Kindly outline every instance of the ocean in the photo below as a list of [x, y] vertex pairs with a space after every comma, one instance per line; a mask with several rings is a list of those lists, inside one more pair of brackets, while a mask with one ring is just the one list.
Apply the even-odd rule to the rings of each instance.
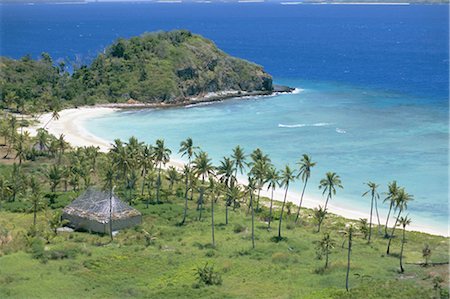
[[[368, 189], [363, 183], [370, 180], [380, 184], [380, 193], [385, 192], [387, 183], [395, 180], [416, 198], [407, 208], [415, 224], [436, 228], [448, 227], [448, 168], [449, 32], [448, 5], [412, 5], [408, 6], [380, 5], [284, 5], [277, 3], [260, 3], [210, 4], [91, 3], [67, 5], [47, 4], [32, 5], [0, 4], [1, 18], [0, 38], [2, 55], [18, 58], [28, 53], [37, 58], [41, 52], [49, 52], [55, 61], [63, 59], [78, 64], [86, 64], [116, 38], [135, 36], [147, 31], [179, 29], [187, 29], [211, 39], [225, 52], [260, 64], [273, 76], [275, 82], [299, 88], [294, 94], [225, 101], [220, 103], [162, 110], [148, 110], [117, 112], [91, 121], [85, 127], [94, 134], [111, 141], [116, 138], [127, 139], [131, 134], [147, 142], [163, 137], [174, 153], [178, 151], [179, 142], [189, 136], [218, 162], [222, 157], [230, 154], [233, 147], [239, 143], [248, 153], [258, 147], [270, 155], [277, 168], [289, 163], [294, 168], [302, 153], [309, 153], [318, 164], [313, 170], [308, 192], [313, 198], [322, 196], [316, 185], [328, 170], [340, 174], [344, 186], [333, 201], [349, 208], [362, 211], [368, 211], [370, 199], [360, 197]], [[302, 185], [298, 182], [292, 187], [298, 192]], [[386, 214], [385, 204], [381, 209], [381, 214]]]

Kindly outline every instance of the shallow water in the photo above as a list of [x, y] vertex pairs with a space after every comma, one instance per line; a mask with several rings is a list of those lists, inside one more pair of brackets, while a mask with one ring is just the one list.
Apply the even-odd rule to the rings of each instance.
[[[420, 99], [415, 100], [396, 94], [364, 90], [341, 85], [309, 83], [302, 81], [283, 82], [303, 89], [300, 93], [242, 100], [229, 100], [215, 104], [160, 110], [145, 110], [118, 112], [90, 121], [86, 126], [92, 133], [108, 140], [116, 138], [127, 139], [131, 134], [144, 141], [151, 143], [162, 137], [175, 154], [178, 150], [179, 143], [187, 137], [192, 137], [195, 143], [210, 154], [216, 163], [224, 156], [230, 154], [233, 147], [239, 143], [248, 153], [258, 147], [270, 156], [277, 167], [289, 164], [294, 167], [302, 153], [309, 153], [318, 164], [313, 170], [310, 182], [310, 193], [316, 197], [322, 196], [317, 187], [320, 180], [328, 170], [336, 172], [342, 177], [344, 189], [339, 191], [335, 201], [358, 210], [367, 210], [369, 199], [362, 199], [360, 195], [366, 191], [366, 186], [362, 184], [370, 180], [382, 185], [379, 192], [386, 191], [386, 184], [394, 179], [416, 197], [408, 210], [416, 223], [425, 223], [429, 226], [437, 227], [447, 222], [447, 167], [448, 133], [446, 108], [436, 105], [433, 109], [420, 103]], [[300, 191], [300, 184], [296, 183], [293, 190]]]

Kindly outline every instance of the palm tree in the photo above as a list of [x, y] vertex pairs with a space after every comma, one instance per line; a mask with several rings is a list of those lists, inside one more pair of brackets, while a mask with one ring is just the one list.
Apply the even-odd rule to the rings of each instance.
[[301, 178], [303, 182], [304, 183], [299, 205], [296, 216], [295, 222], [297, 223], [298, 219], [299, 219], [304, 193], [309, 179], [311, 174], [311, 168], [315, 166], [317, 162], [312, 162], [311, 157], [304, 153], [302, 158], [298, 164], [300, 166], [299, 171], [298, 177], [302, 177]]
[[11, 200], [15, 202], [17, 195], [18, 195], [26, 189], [26, 179], [24, 175], [21, 171], [21, 167], [15, 163], [14, 162], [13, 167], [11, 172], [9, 181], [10, 181], [11, 196]]
[[267, 190], [271, 189], [271, 196], [269, 212], [268, 226], [268, 230], [270, 230], [270, 227], [272, 218], [273, 202], [273, 197], [274, 191], [279, 184], [280, 177], [278, 172], [275, 167], [271, 166], [272, 167], [269, 167], [266, 173], [265, 180], [266, 183], [268, 183], [268, 187]]
[[191, 160], [197, 148], [198, 150], [198, 147], [193, 145], [193, 141], [192, 138], [188, 137], [186, 140], [181, 142], [180, 145], [179, 153], [183, 154], [181, 155], [182, 157], [187, 156], [188, 158], [188, 165], [190, 168]]
[[233, 149], [233, 153], [231, 156], [234, 162], [235, 168], [235, 173], [234, 177], [237, 178], [237, 176], [238, 170], [242, 175], [243, 171], [247, 165], [245, 161], [246, 160], [246, 156], [243, 149], [238, 145]]
[[36, 228], [36, 224], [37, 212], [42, 204], [42, 198], [41, 193], [40, 184], [34, 176], [32, 176], [29, 181], [31, 192], [31, 200], [33, 212], [33, 225], [34, 229]]
[[320, 181], [319, 189], [323, 189], [323, 195], [327, 192], [328, 192], [324, 208], [325, 212], [327, 209], [327, 205], [329, 200], [333, 198], [331, 197], [336, 194], [336, 187], [343, 188], [339, 175], [333, 172], [327, 172], [325, 178]]
[[287, 195], [289, 188], [290, 183], [294, 181], [295, 179], [295, 174], [287, 164], [281, 174], [281, 183], [280, 185], [285, 187], [285, 193], [283, 202], [280, 216], [279, 220], [278, 235], [278, 239], [280, 240], [282, 239], [281, 234], [281, 227], [284, 209], [286, 203]]
[[135, 191], [136, 185], [136, 183], [138, 179], [138, 177], [134, 168], [129, 173], [127, 176], [126, 181], [126, 188], [124, 189], [128, 190], [128, 202], [131, 206], [132, 203], [133, 195]]
[[112, 161], [111, 162], [107, 164], [107, 169], [106, 167], [103, 179], [103, 190], [108, 191], [109, 193], [109, 228], [110, 240], [113, 241], [112, 224], [112, 213], [113, 215], [112, 202], [113, 190], [114, 186], [115, 172], [114, 167]]
[[156, 197], [158, 205], [159, 204], [160, 196], [161, 182], [162, 184], [161, 177], [161, 172], [162, 166], [166, 164], [169, 160], [170, 158], [171, 150], [165, 147], [164, 140], [160, 139], [158, 139], [157, 141], [156, 139], [156, 144], [153, 148], [153, 159], [158, 167], [157, 191]]
[[375, 198], [379, 198], [379, 195], [376, 189], [380, 186], [378, 185], [373, 182], [369, 182], [365, 184], [369, 187], [369, 190], [362, 194], [363, 197], [370, 193], [371, 195], [371, 205], [370, 214], [369, 229], [368, 242], [369, 244], [371, 240], [372, 228], [372, 217], [374, 200]]
[[233, 174], [235, 173], [234, 163], [230, 158], [226, 157], [224, 157], [220, 164], [216, 169], [219, 180], [225, 186], [226, 190], [226, 201], [225, 205], [226, 211], [226, 224], [228, 224], [228, 209], [232, 202], [230, 196], [230, 189], [235, 185], [235, 181], [236, 179]]
[[110, 151], [111, 155], [112, 155], [112, 159], [114, 166], [119, 172], [118, 176], [124, 179], [126, 179], [128, 171], [132, 168], [131, 161], [128, 149], [123, 143], [120, 139], [116, 139]]
[[[187, 165], [190, 169], [191, 165], [191, 160], [195, 153], [195, 150], [199, 148], [196, 146], [194, 146], [192, 138], [188, 137], [186, 140], [181, 142], [180, 144], [180, 148], [178, 152], [182, 154], [181, 157], [187, 156], [188, 158], [188, 163]], [[191, 191], [191, 201], [193, 197], [193, 185], [191, 180], [189, 184]], [[189, 182], [189, 176], [187, 179], [188, 179]]]
[[251, 208], [252, 230], [252, 248], [255, 248], [254, 228], [254, 210], [253, 199], [254, 193], [257, 188], [256, 184], [256, 180], [253, 177], [249, 176], [248, 179], [248, 183], [246, 187], [246, 191], [248, 192], [250, 197], [249, 206]]
[[226, 199], [227, 200], [226, 205], [226, 211], [225, 215], [226, 219], [226, 224], [228, 224], [228, 206], [232, 204], [230, 203], [234, 203], [234, 206], [236, 206], [236, 204], [242, 196], [242, 194], [241, 189], [239, 185], [233, 185], [228, 191], [226, 195], [227, 196]]
[[234, 175], [235, 169], [236, 171], [234, 163], [231, 159], [232, 158], [224, 157], [222, 161], [220, 161], [220, 165], [216, 168], [217, 174], [218, 178], [219, 176], [219, 181], [224, 184], [226, 188], [230, 188], [234, 184], [236, 179]]
[[175, 167], [171, 166], [167, 169], [167, 173], [166, 178], [167, 179], [169, 183], [169, 187], [170, 193], [172, 193], [174, 184], [176, 184], [179, 180], [178, 172]]
[[321, 225], [323, 221], [324, 220], [327, 213], [328, 212], [319, 205], [319, 207], [314, 209], [314, 215], [313, 213], [314, 218], [317, 222], [318, 224], [318, 228], [317, 233], [319, 233], [321, 228]]
[[68, 143], [64, 140], [64, 134], [60, 134], [60, 135], [57, 141], [59, 153], [58, 160], [58, 164], [62, 163], [61, 162], [62, 155], [64, 154], [65, 150], [69, 147]]
[[325, 264], [324, 268], [326, 269], [328, 268], [329, 260], [329, 255], [334, 247], [335, 245], [335, 241], [331, 238], [329, 233], [325, 233], [323, 237], [318, 243], [317, 249], [321, 257], [324, 253], [326, 258], [325, 260]]
[[152, 197], [152, 191], [154, 184], [157, 179], [157, 175], [154, 169], [153, 168], [149, 170], [145, 178], [147, 189], [147, 193], [148, 193], [146, 201], [146, 207], [148, 210], [149, 205], [149, 201]]
[[58, 231], [57, 230], [58, 228], [63, 226], [69, 222], [68, 220], [63, 220], [62, 217], [62, 210], [57, 210], [53, 213], [47, 213], [47, 218], [48, 224], [54, 235], [56, 236]]
[[7, 120], [8, 122], [9, 131], [8, 140], [8, 148], [6, 153], [3, 159], [6, 159], [9, 155], [15, 143], [17, 136], [17, 118], [13, 116], [12, 116]]
[[407, 225], [410, 225], [411, 221], [411, 220], [407, 215], [404, 217], [400, 217], [398, 225], [401, 226], [402, 226], [403, 230], [402, 237], [402, 241], [400, 257], [400, 272], [402, 273], [404, 272], [403, 263], [403, 252], [405, 240], [405, 229]]
[[215, 247], [215, 243], [214, 226], [214, 204], [217, 200], [220, 194], [220, 186], [211, 175], [209, 178], [209, 188], [211, 199], [210, 197], [211, 203], [211, 220], [212, 240], [212, 246]]
[[99, 150], [101, 149], [97, 146], [88, 146], [90, 147], [85, 147], [85, 156], [90, 160], [91, 164], [91, 168], [93, 172], [96, 172], [96, 169], [97, 159], [99, 155]]
[[50, 137], [48, 131], [44, 129], [40, 128], [38, 130], [37, 128], [37, 133], [36, 137], [37, 141], [37, 145], [39, 146], [39, 151], [44, 152], [45, 152], [48, 150], [49, 138]]
[[424, 248], [422, 250], [422, 255], [425, 260], [423, 266], [428, 266], [430, 257], [431, 257], [432, 252], [430, 247], [429, 244], [425, 244]]
[[254, 177], [256, 181], [256, 185], [258, 192], [257, 191], [256, 211], [260, 211], [259, 210], [260, 192], [265, 182], [265, 176], [269, 166], [270, 160], [267, 155], [262, 155], [264, 156], [257, 156], [253, 163], [252, 162], [252, 167], [250, 171]]
[[189, 182], [189, 178], [191, 175], [191, 170], [189, 166], [190, 165], [185, 164], [183, 167], [183, 175], [185, 182], [185, 191], [184, 195], [185, 203], [184, 207], [183, 218], [181, 222], [180, 221], [180, 225], [182, 225], [185, 223], [187, 215], [188, 204], [188, 200]]
[[29, 133], [28, 131], [23, 134], [20, 134], [18, 138], [16, 143], [14, 144], [14, 148], [16, 152], [16, 154], [15, 159], [19, 158], [19, 166], [23, 165], [22, 164], [22, 161], [26, 159], [27, 149], [27, 142], [29, 137]]
[[395, 200], [396, 200], [396, 208], [399, 211], [394, 225], [392, 228], [391, 234], [389, 237], [389, 239], [386, 254], [390, 254], [390, 247], [392, 239], [394, 236], [395, 229], [400, 218], [402, 211], [406, 210], [408, 202], [413, 200], [413, 196], [407, 193], [404, 188], [400, 188]]
[[48, 178], [50, 182], [51, 192], [54, 193], [61, 180], [62, 176], [61, 170], [59, 166], [55, 164], [51, 166], [47, 173], [47, 178]]
[[347, 230], [346, 233], [348, 237], [348, 255], [347, 262], [346, 281], [346, 290], [349, 291], [349, 281], [350, 263], [351, 253], [352, 243], [353, 229], [354, 231], [353, 225], [350, 225]]
[[141, 150], [139, 156], [139, 163], [141, 167], [141, 175], [142, 179], [141, 196], [145, 195], [144, 194], [144, 192], [146, 181], [147, 172], [152, 169], [153, 169], [152, 152], [152, 147], [149, 145], [144, 145]]
[[199, 219], [201, 222], [202, 215], [203, 203], [203, 199], [205, 188], [204, 184], [206, 178], [213, 174], [213, 170], [214, 168], [211, 163], [211, 160], [206, 152], [201, 151], [195, 154], [195, 158], [193, 162], [193, 171], [197, 178], [201, 178], [200, 194], [197, 207], [199, 211]]
[[44, 130], [53, 119], [58, 120], [60, 117], [59, 112], [60, 108], [61, 110], [59, 101], [54, 101], [54, 104], [52, 108], [52, 113], [50, 118], [44, 126], [43, 128]]
[[388, 184], [388, 191], [387, 196], [384, 201], [384, 202], [389, 201], [390, 206], [386, 221], [385, 228], [385, 238], [387, 238], [389, 236], [387, 231], [388, 229], [388, 224], [390, 215], [393, 207], [395, 207], [396, 198], [400, 189], [395, 180]]

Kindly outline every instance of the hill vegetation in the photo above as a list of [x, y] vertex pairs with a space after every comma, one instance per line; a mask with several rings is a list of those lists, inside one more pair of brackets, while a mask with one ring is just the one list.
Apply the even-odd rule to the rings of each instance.
[[130, 99], [146, 103], [174, 103], [213, 92], [252, 92], [262, 94], [270, 93], [273, 89], [271, 76], [264, 72], [261, 66], [227, 55], [217, 48], [212, 41], [184, 30], [167, 32], [149, 33], [129, 39], [119, 39], [96, 58], [89, 67], [85, 65], [75, 69], [73, 74], [69, 74], [63, 62], [56, 66], [48, 54], [43, 53], [41, 59], [37, 61], [26, 56], [19, 60], [14, 60], [4, 57], [0, 58], [0, 88], [2, 92], [0, 96], [1, 108], [10, 108], [28, 111], [35, 109], [52, 110], [65, 106], [91, 105], [97, 103], [110, 103], [125, 102]]

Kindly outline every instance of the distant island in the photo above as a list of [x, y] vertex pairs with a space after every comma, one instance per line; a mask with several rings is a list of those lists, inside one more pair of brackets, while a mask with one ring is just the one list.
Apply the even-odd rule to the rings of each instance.
[[84, 65], [77, 68], [71, 74], [66, 71], [66, 65], [62, 62], [55, 64], [49, 54], [43, 53], [40, 60], [33, 60], [29, 55], [17, 60], [4, 57], [0, 57], [0, 66], [2, 70], [0, 77], [1, 101], [4, 107], [18, 97], [24, 100], [24, 106], [29, 105], [46, 110], [55, 110], [55, 106], [64, 107], [99, 104], [120, 105], [129, 104], [142, 106], [151, 105], [171, 106], [218, 100], [226, 98], [255, 95], [268, 95], [274, 92], [282, 92], [291, 91], [291, 88], [273, 85], [271, 76], [260, 66], [247, 61], [230, 56], [218, 49], [212, 41], [185, 30], [178, 30], [169, 32], [146, 33], [141, 36], [128, 39], [121, 38], [105, 49], [104, 53], [99, 54], [90, 65]]
[[283, 5], [322, 4], [343, 4], [366, 5], [384, 4], [395, 5], [424, 4], [448, 4], [449, 0], [304, 0], [300, 1], [296, 0], [233, 0], [161, 0], [0, 0], [0, 3], [30, 3], [34, 4], [45, 3], [71, 3], [75, 4], [100, 3], [105, 3], [112, 2], [116, 3], [120, 2], [127, 3], [190, 3], [262, 3], [279, 3]]

